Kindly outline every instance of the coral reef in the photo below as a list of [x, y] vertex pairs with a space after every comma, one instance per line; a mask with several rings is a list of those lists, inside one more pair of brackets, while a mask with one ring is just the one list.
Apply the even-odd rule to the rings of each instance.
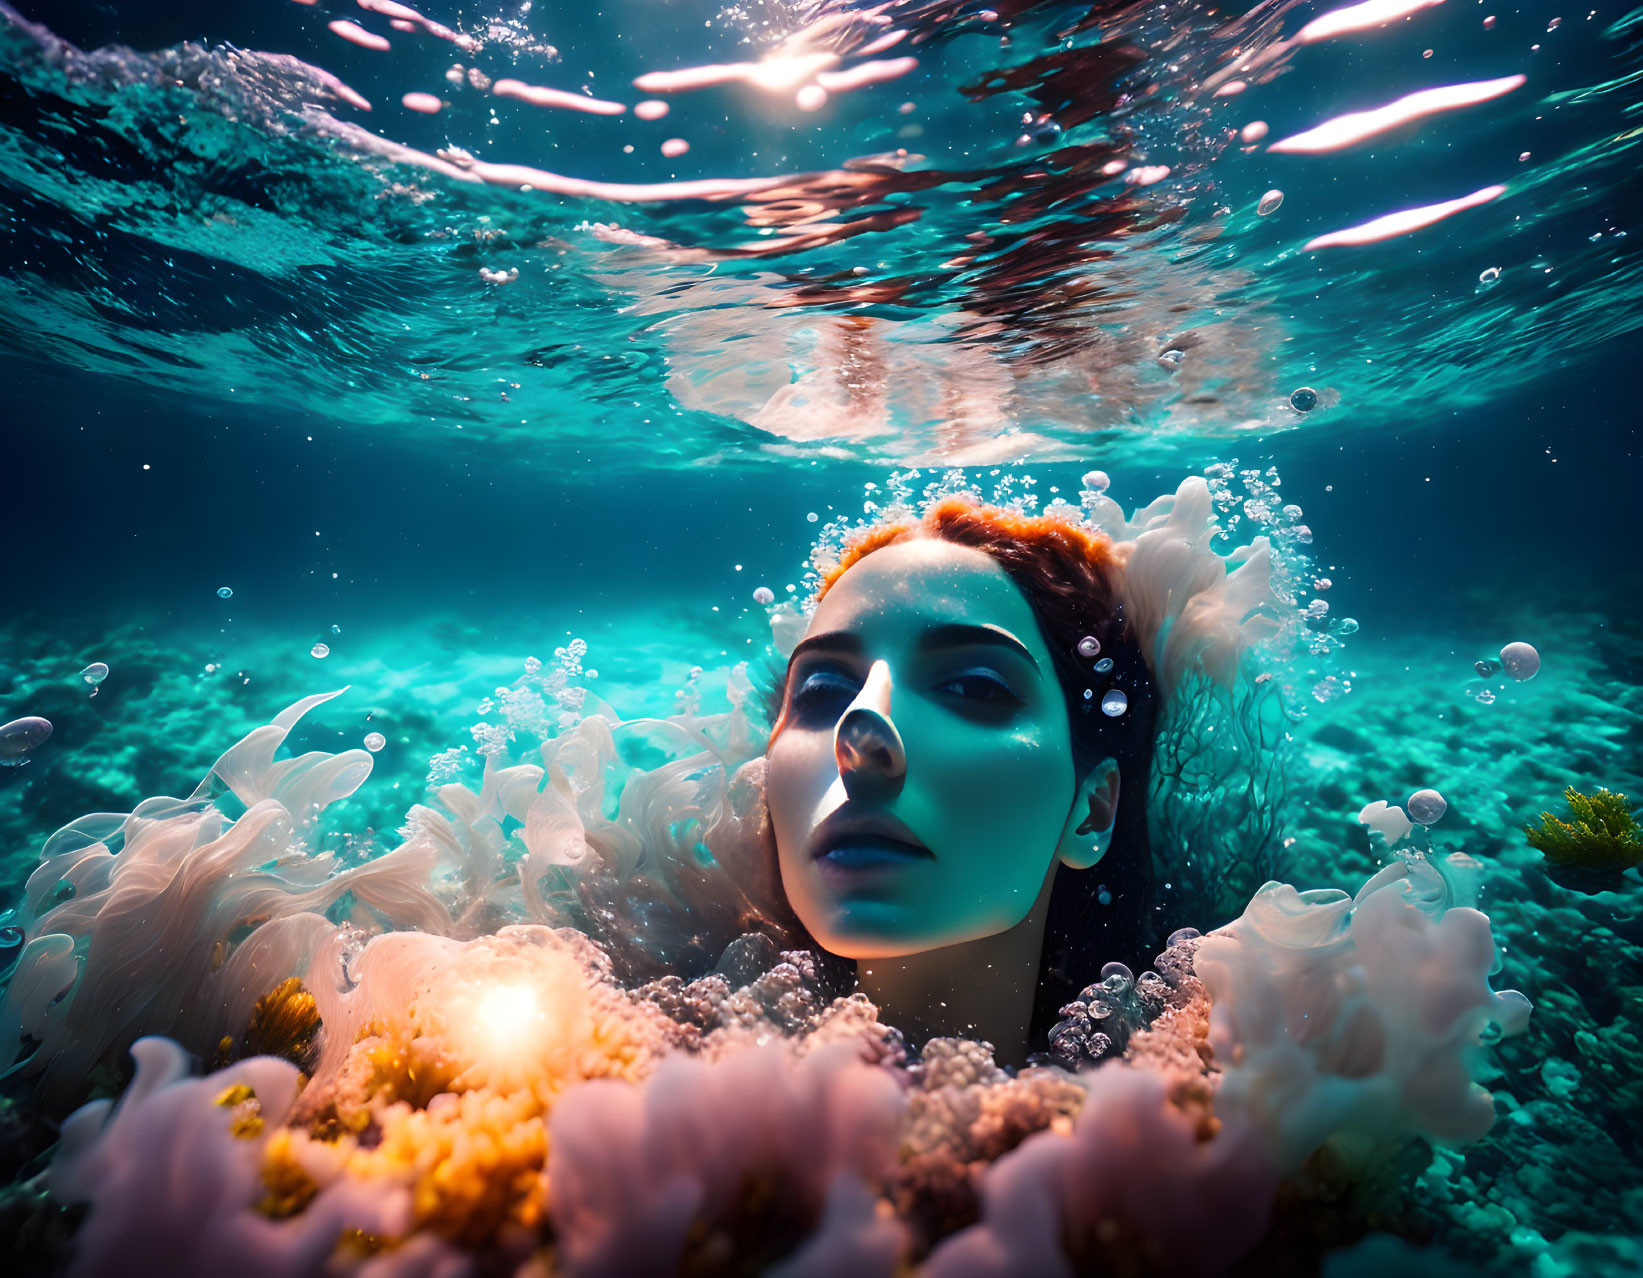
[[[570, 722], [542, 748], [547, 768], [489, 762], [480, 791], [446, 784], [437, 810], [417, 809], [401, 847], [353, 867], [305, 850], [326, 809], [365, 779], [357, 752], [274, 757], [313, 697], [230, 749], [191, 799], [154, 801], [129, 817], [78, 822], [61, 836], [30, 887], [30, 938], [6, 1004], [33, 1050], [19, 1062], [55, 1092], [65, 1061], [94, 1066], [146, 1028], [168, 1026], [227, 1055], [262, 1054], [189, 1080], [182, 1046], [149, 1036], [132, 1043], [139, 1075], [116, 1106], [97, 1100], [70, 1118], [51, 1184], [58, 1201], [90, 1209], [74, 1262], [95, 1273], [124, 1247], [155, 1244], [186, 1221], [200, 1236], [177, 1255], [176, 1273], [211, 1272], [234, 1247], [257, 1243], [267, 1274], [299, 1274], [322, 1258], [336, 1271], [415, 1273], [472, 1259], [498, 1272], [622, 1273], [641, 1267], [688, 1273], [925, 1273], [1068, 1272], [1096, 1265], [1143, 1273], [1227, 1265], [1257, 1242], [1281, 1178], [1329, 1156], [1365, 1177], [1417, 1134], [1465, 1142], [1482, 1134], [1492, 1112], [1468, 1068], [1486, 1022], [1518, 1030], [1527, 1004], [1486, 984], [1493, 953], [1484, 917], [1460, 904], [1474, 877], [1463, 862], [1396, 861], [1353, 897], [1268, 885], [1233, 924], [1205, 937], [1185, 928], [1140, 979], [1116, 963], [1064, 1011], [1052, 1058], [1011, 1075], [984, 1044], [937, 1038], [913, 1056], [862, 995], [839, 995], [813, 956], [753, 931], [724, 944], [711, 971], [638, 980], [650, 967], [574, 927], [497, 919], [596, 914], [612, 892], [642, 879], [662, 947], [718, 866], [736, 866], [748, 799], [709, 751], [629, 779], [612, 805], [598, 785], [615, 757], [613, 721], [598, 713]], [[631, 851], [682, 811], [703, 813], [708, 860], [678, 838], [667, 846], [698, 868], [685, 875]], [[131, 962], [156, 937], [195, 959], [192, 1000], [184, 976]], [[159, 1143], [170, 1171], [139, 1190], [129, 1151]], [[524, 848], [509, 871], [501, 828], [511, 813]], [[76, 1008], [109, 1008], [95, 1027], [68, 1020]], [[685, 715], [669, 730], [710, 746]], [[139, 934], [118, 927], [138, 915], [159, 924]], [[68, 900], [49, 905], [55, 882], [75, 885]]]
[[[1286, 854], [1296, 881], [1354, 889], [1380, 872], [1390, 849], [1367, 838], [1354, 817], [1365, 802], [1438, 784], [1451, 808], [1428, 846], [1403, 846], [1390, 866], [1400, 882], [1422, 864], [1449, 883], [1426, 891], [1389, 885], [1399, 899], [1452, 903], [1463, 921], [1472, 879], [1489, 911], [1504, 982], [1532, 993], [1537, 1007], [1530, 1033], [1502, 1040], [1481, 1054], [1460, 1036], [1437, 1043], [1490, 1088], [1496, 1122], [1483, 1138], [1455, 1149], [1406, 1130], [1396, 1141], [1332, 1138], [1277, 1183], [1273, 1228], [1247, 1265], [1292, 1263], [1286, 1247], [1333, 1268], [1377, 1254], [1370, 1244], [1323, 1263], [1317, 1254], [1378, 1227], [1423, 1244], [1422, 1263], [1511, 1275], [1628, 1273], [1643, 1212], [1633, 1173], [1643, 1142], [1638, 1006], [1643, 939], [1623, 897], [1573, 895], [1547, 880], [1544, 858], [1521, 839], [1521, 796], [1573, 782], [1588, 793], [1602, 780], [1633, 793], [1642, 782], [1626, 744], [1643, 724], [1643, 697], [1629, 674], [1643, 662], [1621, 637], [1574, 616], [1563, 630], [1533, 629], [1548, 662], [1539, 679], [1503, 690], [1492, 705], [1462, 694], [1461, 677], [1431, 665], [1429, 639], [1414, 635], [1358, 656], [1358, 686], [1351, 697], [1323, 706], [1293, 730]], [[262, 971], [229, 1006], [220, 1005], [188, 1032], [191, 1049], [208, 1057], [225, 1034], [244, 1035], [256, 1004], [290, 976], [302, 980], [324, 1022], [314, 1080], [280, 1122], [231, 1098], [245, 1076], [223, 1073], [198, 1102], [199, 1122], [220, 1122], [224, 1148], [259, 1151], [242, 1208], [268, 1225], [302, 1227], [326, 1189], [352, 1179], [405, 1197], [403, 1233], [378, 1232], [383, 1222], [359, 1218], [341, 1223], [324, 1252], [337, 1272], [437, 1272], [442, 1265], [547, 1266], [557, 1251], [546, 1175], [553, 1110], [527, 1088], [448, 1091], [447, 1068], [490, 1067], [431, 1050], [450, 1026], [422, 1035], [395, 1024], [415, 999], [396, 978], [383, 986], [386, 1015], [353, 1019], [343, 995], [376, 985], [390, 969], [417, 969], [411, 950], [393, 963], [377, 942], [390, 918], [346, 892], [303, 923], [275, 917], [246, 931], [247, 910], [226, 933], [222, 972], [244, 948], [278, 940], [283, 930], [294, 948], [331, 936], [329, 958]], [[930, 1044], [909, 1059], [899, 1038], [861, 998], [840, 998], [808, 957], [770, 934], [741, 940], [695, 972], [615, 981], [593, 948], [566, 952], [573, 965], [589, 972], [591, 996], [646, 1025], [628, 1087], [643, 1090], [651, 1067], [678, 1051], [712, 1062], [755, 1046], [760, 1035], [790, 1038], [795, 1061], [829, 1043], [847, 1042], [867, 1061], [903, 1080], [902, 1151], [874, 1210], [894, 1213], [904, 1233], [908, 1266], [984, 1220], [982, 1181], [1003, 1156], [1050, 1137], [1069, 1139], [1086, 1111], [1086, 1083], [1118, 1065], [1105, 1064], [1086, 1077], [1046, 1064], [1001, 1078], [977, 1043]], [[424, 937], [479, 956], [468, 944], [503, 927], [522, 899], [516, 884], [524, 821], [508, 809], [528, 788], [497, 765], [460, 787], [485, 807], [452, 812], [438, 794], [427, 804], [429, 840], [441, 851], [418, 867], [402, 861], [395, 873], [430, 888], [427, 898], [396, 887], [392, 910], [440, 907], [428, 918], [458, 920], [477, 896], [473, 936]], [[1237, 1081], [1222, 1028], [1210, 1033], [1216, 1009], [1192, 964], [1206, 939], [1183, 934], [1154, 966], [1169, 993], [1136, 1021], [1125, 1011], [1126, 1065], [1165, 1080], [1165, 1104], [1188, 1121], [1200, 1146], [1216, 1138], [1226, 1086]], [[253, 865], [244, 884], [231, 856], [217, 862], [226, 892], [283, 875], [300, 896], [315, 885], [296, 872], [304, 858], [330, 856], [330, 872], [350, 870], [384, 850], [350, 851], [325, 828], [332, 812], [353, 825], [380, 800], [371, 793], [405, 775], [384, 750], [366, 787], [328, 807], [291, 845]], [[39, 1180], [21, 1180], [0, 1205], [0, 1224], [36, 1257], [57, 1255], [79, 1216], [99, 1214], [96, 1193], [67, 1212], [40, 1197]], [[1360, 1062], [1356, 1037], [1323, 1033], [1304, 1048], [1325, 1054], [1295, 1076], [1313, 1083], [1313, 1096], [1347, 1094], [1354, 1105], [1385, 1103], [1386, 1084], [1330, 1075], [1328, 1061]], [[1405, 933], [1402, 911], [1385, 906], [1388, 961], [1415, 962], [1413, 941], [1424, 935], [1465, 953], [1466, 931], [1413, 905], [1425, 922]], [[149, 1027], [136, 1023], [110, 1036], [74, 1089], [119, 1090], [120, 1040]], [[49, 1021], [60, 969], [48, 964], [18, 970], [9, 999], [13, 1010], [37, 996]], [[1374, 992], [1354, 985], [1363, 957], [1325, 968], [1371, 1016], [1403, 1033], [1412, 1027], [1386, 1017]], [[81, 981], [130, 982], [132, 970], [89, 947], [75, 954]], [[1180, 880], [1164, 900], [1168, 921], [1217, 921]], [[207, 740], [206, 701], [178, 701], [173, 738]], [[551, 873], [537, 880], [557, 910], [548, 933], [583, 906]], [[171, 830], [183, 846], [183, 822], [210, 814], [180, 811], [131, 826], [146, 840]], [[1490, 1010], [1476, 984], [1455, 991], [1463, 1005], [1457, 1021], [1475, 1027]], [[170, 1218], [178, 1230], [232, 1215], [223, 1199]], [[38, 1039], [20, 1043], [26, 1060], [12, 1086], [47, 1077]], [[153, 1140], [206, 1158], [179, 1118]], [[614, 760], [652, 765], [685, 752], [632, 753], [618, 727]], [[28, 1155], [44, 1146], [27, 1114], [7, 1127]], [[478, 1251], [466, 1241], [500, 1221], [494, 1236], [517, 1250]], [[733, 1211], [712, 1225], [722, 1234], [756, 1230], [757, 1222]], [[123, 778], [109, 793], [142, 793], [123, 755], [110, 764]], [[187, 873], [166, 880], [197, 905], [210, 898]], [[227, 789], [212, 799], [242, 824], [251, 811]], [[1277, 1062], [1252, 1021], [1245, 1055]], [[74, 901], [42, 880], [42, 913]], [[1102, 1263], [1146, 1264], [1144, 1252], [1108, 1249]], [[160, 896], [124, 898], [133, 910], [164, 910]], [[836, 1205], [836, 1222], [849, 1221], [858, 1199]], [[125, 853], [118, 830], [106, 842], [116, 862]], [[197, 692], [161, 682], [155, 697]], [[1136, 999], [1153, 988], [1144, 972], [1133, 982]], [[144, 982], [164, 982], [164, 967], [143, 970]], [[439, 693], [451, 715], [462, 713], [453, 694]], [[1260, 990], [1263, 967], [1239, 977]], [[406, 1167], [413, 1148], [427, 1161], [416, 1171]], [[160, 1016], [170, 1006], [162, 998], [142, 1014]], [[102, 1194], [138, 1192], [107, 1181]], [[611, 818], [609, 803], [585, 829]], [[1472, 855], [1454, 860], [1444, 841]], [[1221, 999], [1223, 1023], [1237, 1025]], [[1404, 967], [1401, 981], [1423, 984]], [[209, 973], [214, 946], [201, 959]]]

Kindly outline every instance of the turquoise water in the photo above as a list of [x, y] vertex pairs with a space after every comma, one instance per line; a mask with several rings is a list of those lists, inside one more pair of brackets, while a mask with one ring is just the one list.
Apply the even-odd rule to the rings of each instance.
[[[1072, 496], [1095, 466], [1127, 512], [1220, 463], [1278, 473], [1312, 540], [1292, 548], [1327, 607], [1328, 654], [1273, 656], [1295, 716], [1273, 750], [1271, 876], [1354, 893], [1392, 855], [1357, 818], [1364, 805], [1435, 786], [1450, 804], [1431, 851], [1474, 857], [1500, 956], [1490, 983], [1534, 1002], [1529, 1028], [1473, 1056], [1472, 1075], [1494, 1095], [1493, 1129], [1467, 1144], [1415, 1132], [1397, 1150], [1287, 1176], [1270, 1230], [1214, 1261], [1250, 1272], [1634, 1273], [1642, 1224], [1638, 871], [1582, 892], [1553, 877], [1523, 831], [1570, 788], [1643, 794], [1643, 578], [1626, 534], [1642, 469], [1637, 441], [1639, 9], [1439, 3], [1352, 35], [1302, 42], [1322, 6], [842, 4], [427, 5], [404, 32], [392, 6], [296, 3], [101, 5], [58, 2], [0, 8], [0, 353], [6, 381], [3, 469], [12, 534], [0, 579], [0, 721], [44, 716], [54, 732], [0, 776], [0, 895], [30, 942], [24, 886], [50, 833], [78, 817], [190, 792], [228, 747], [305, 695], [350, 689], [303, 719], [290, 750], [355, 751], [380, 732], [368, 782], [329, 808], [308, 846], [355, 867], [384, 856], [437, 783], [481, 784], [482, 749], [508, 689], [577, 638], [588, 645], [576, 683], [623, 718], [726, 712], [733, 669], [780, 670], [759, 588], [800, 599], [812, 540], [835, 518], [860, 519], [900, 469]], [[207, 1072], [216, 1035], [138, 1021], [63, 1096], [26, 1068], [6, 1078], [1, 1229], [31, 1272], [59, 1272], [134, 1190], [50, 1191], [57, 1124], [81, 1100], [121, 1094], [136, 1033], [173, 1033]], [[411, 1267], [423, 1234], [488, 1272], [580, 1272], [565, 1219], [533, 1221], [530, 1245], [478, 1214], [361, 1230]], [[1226, 924], [1260, 884], [1179, 848], [1154, 848], [1173, 875], [1159, 900], [1160, 931]], [[1272, 143], [1430, 89], [1526, 80], [1327, 154], [1274, 153]], [[725, 1254], [696, 1246], [651, 1271], [757, 1273], [794, 1254], [795, 1238], [730, 1211]], [[1307, 248], [1319, 236], [1504, 187], [1422, 228], [1362, 246]], [[762, 60], [766, 82], [641, 90], [646, 73]], [[181, 1240], [216, 1235], [178, 1184], [173, 1271], [225, 1262]], [[1081, 1272], [1191, 1270], [1159, 1253], [1070, 1249]], [[536, 105], [496, 91], [507, 78], [629, 108], [619, 115]], [[1474, 668], [1514, 640], [1537, 647], [1542, 670], [1523, 684]], [[358, 1272], [366, 1247], [344, 1242], [268, 1272]], [[779, 40], [805, 29], [830, 63], [769, 65]], [[870, 63], [887, 78], [816, 95], [822, 76]], [[346, 19], [391, 42], [363, 48], [326, 28]], [[928, 1223], [930, 1177], [894, 1210]], [[1231, 545], [1268, 525], [1227, 507]], [[410, 92], [441, 99], [433, 115], [401, 104]]]

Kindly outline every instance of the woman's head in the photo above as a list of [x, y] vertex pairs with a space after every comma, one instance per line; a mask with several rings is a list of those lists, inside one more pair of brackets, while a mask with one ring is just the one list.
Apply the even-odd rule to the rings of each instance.
[[[1130, 957], [1151, 904], [1143, 812], [1154, 714], [1153, 682], [1126, 625], [1118, 584], [1122, 569], [1110, 542], [1071, 523], [988, 508], [957, 498], [936, 504], [920, 521], [878, 527], [856, 540], [825, 580], [807, 634], [790, 659], [781, 710], [768, 752], [767, 797], [784, 888], [799, 918], [824, 948], [851, 959], [904, 955], [978, 939], [1020, 924], [1054, 875], [1043, 975], [1085, 979], [1079, 952]], [[1114, 688], [1124, 691], [1128, 708], [1115, 718], [1102, 711], [1103, 695]]]

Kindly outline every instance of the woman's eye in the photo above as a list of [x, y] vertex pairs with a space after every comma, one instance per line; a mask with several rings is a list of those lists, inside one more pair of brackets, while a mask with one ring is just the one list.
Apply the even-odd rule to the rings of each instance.
[[804, 675], [794, 684], [791, 696], [792, 708], [802, 716], [808, 717], [840, 712], [859, 694], [860, 687], [858, 682], [842, 672], [830, 670], [815, 670]]
[[937, 690], [969, 702], [1001, 704], [1020, 700], [1007, 683], [991, 672], [978, 670], [966, 672], [948, 679], [937, 686]]

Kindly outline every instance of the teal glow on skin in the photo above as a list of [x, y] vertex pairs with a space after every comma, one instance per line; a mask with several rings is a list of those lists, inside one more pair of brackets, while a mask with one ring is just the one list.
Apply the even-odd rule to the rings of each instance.
[[[768, 750], [767, 797], [784, 889], [800, 920], [824, 948], [847, 958], [871, 960], [947, 951], [935, 967], [904, 963], [895, 969], [949, 1005], [953, 980], [979, 981], [990, 970], [1014, 992], [1011, 1024], [1030, 1010], [1052, 873], [1060, 861], [1083, 868], [1099, 860], [1117, 803], [1118, 775], [1110, 759], [1085, 778], [1075, 777], [1067, 710], [1049, 653], [1027, 600], [996, 562], [980, 550], [923, 538], [877, 549], [846, 571], [820, 603], [789, 669], [782, 728]], [[858, 706], [870, 709], [895, 731], [906, 760], [903, 780], [851, 805], [899, 820], [933, 855], [899, 861], [890, 871], [851, 882], [826, 874], [815, 856], [816, 829], [847, 801], [846, 777], [834, 749], [839, 722]], [[982, 626], [1009, 638], [996, 643], [930, 641], [933, 629]], [[804, 650], [811, 639], [837, 636], [855, 652]], [[960, 1010], [958, 1030], [988, 1018], [983, 1008], [967, 1024]]]

